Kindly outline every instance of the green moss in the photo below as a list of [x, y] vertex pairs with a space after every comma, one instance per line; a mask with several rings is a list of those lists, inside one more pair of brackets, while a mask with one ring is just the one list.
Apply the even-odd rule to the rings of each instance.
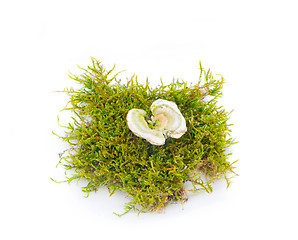
[[[215, 80], [210, 70], [205, 71], [200, 64], [200, 79], [204, 80], [204, 84], [189, 85], [184, 81], [174, 79], [172, 83], [168, 85], [161, 84], [155, 88], [150, 88], [148, 79], [144, 85], [137, 82], [137, 77], [133, 76], [122, 85], [113, 70], [106, 70], [99, 61], [92, 59], [92, 66], [84, 69], [84, 73], [79, 76], [71, 75], [71, 78], [80, 84], [82, 88], [75, 90], [71, 88], [62, 91], [68, 94], [70, 100], [65, 110], [70, 110], [73, 114], [73, 121], [66, 127], [65, 134], [59, 137], [66, 141], [70, 146], [60, 158], [60, 162], [66, 170], [70, 170], [66, 181], [70, 182], [75, 179], [84, 179], [89, 182], [82, 190], [87, 193], [95, 191], [102, 186], [106, 186], [112, 194], [117, 190], [125, 191], [129, 196], [131, 200], [124, 208], [128, 211], [132, 209], [140, 212], [145, 211], [157, 211], [163, 209], [168, 203], [188, 200], [184, 184], [190, 181], [194, 191], [204, 190], [208, 192], [212, 192], [212, 183], [217, 179], [225, 178], [229, 186], [228, 172], [232, 172], [233, 166], [228, 160], [227, 148], [235, 142], [230, 136], [229, 114], [222, 107], [218, 106], [217, 100], [222, 94], [221, 90], [224, 82], [223, 76]], [[187, 123], [187, 132], [179, 139], [168, 138], [163, 146], [155, 146], [136, 136], [127, 127], [126, 118], [127, 112], [133, 108], [143, 109], [147, 112], [151, 112], [149, 108], [153, 101], [160, 98], [172, 101], [176, 103]], [[215, 97], [208, 103], [202, 100], [207, 96]]]

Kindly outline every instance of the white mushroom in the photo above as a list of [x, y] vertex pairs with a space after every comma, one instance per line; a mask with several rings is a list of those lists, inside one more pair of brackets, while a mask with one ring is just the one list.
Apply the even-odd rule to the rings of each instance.
[[128, 112], [127, 117], [127, 123], [130, 130], [137, 136], [145, 139], [149, 142], [154, 145], [161, 145], [165, 144], [165, 139], [168, 137], [179, 138], [187, 131], [186, 124], [185, 120], [178, 108], [176, 104], [173, 102], [161, 99], [158, 99], [152, 103], [150, 109], [153, 115], [152, 120], [153, 127], [151, 129], [145, 119], [146, 113], [144, 110], [138, 109], [132, 109]]
[[162, 118], [166, 118], [167, 121], [166, 124], [159, 126], [163, 128], [164, 132], [168, 137], [179, 138], [187, 131], [186, 124], [186, 122], [183, 116], [179, 110], [176, 104], [173, 102], [161, 99], [157, 99], [159, 100], [154, 101], [150, 108], [151, 111], [155, 117], [161, 120]]
[[145, 117], [146, 113], [144, 110], [140, 109], [132, 109], [128, 112], [127, 117], [127, 123], [130, 130], [137, 136], [145, 139], [152, 144], [157, 145], [162, 145], [165, 143], [165, 139], [161, 131], [158, 131], [150, 128], [145, 120]]

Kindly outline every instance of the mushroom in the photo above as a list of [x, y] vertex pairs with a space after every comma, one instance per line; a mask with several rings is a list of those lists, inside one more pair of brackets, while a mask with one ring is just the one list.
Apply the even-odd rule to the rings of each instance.
[[146, 139], [150, 143], [154, 145], [161, 145], [165, 144], [166, 138], [171, 137], [178, 139], [187, 131], [186, 122], [183, 116], [174, 102], [169, 101], [161, 99], [158, 99], [152, 103], [150, 109], [153, 115], [150, 122], [153, 127], [149, 127], [149, 126], [145, 119], [147, 113], [141, 109], [132, 109], [128, 112], [127, 117], [127, 123], [130, 130], [137, 136]]

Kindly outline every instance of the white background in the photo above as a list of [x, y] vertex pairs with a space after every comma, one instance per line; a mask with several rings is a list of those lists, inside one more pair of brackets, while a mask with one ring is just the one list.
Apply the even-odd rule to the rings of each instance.
[[[297, 192], [297, 135], [297, 85], [298, 25], [297, 1], [232, 0], [218, 1], [162, 1], [103, 0], [91, 1], [0, 1], [0, 20], [1, 118], [0, 158], [1, 162], [0, 185], [0, 199], [1, 239], [131, 239], [298, 239], [297, 228], [298, 201]], [[86, 198], [80, 188], [85, 183], [57, 184], [51, 181], [50, 176], [61, 181], [64, 177], [63, 167], [56, 168], [58, 153], [67, 147], [50, 132], [61, 131], [57, 124], [57, 115], [66, 123], [68, 116], [58, 112], [66, 105], [67, 97], [54, 91], [75, 85], [68, 77], [68, 72], [81, 73], [77, 66], [87, 67], [91, 62], [91, 56], [101, 60], [108, 69], [116, 64], [118, 70], [128, 70], [122, 75], [124, 79], [136, 72], [141, 82], [148, 76], [152, 86], [162, 77], [166, 83], [175, 77], [194, 82], [198, 79], [198, 68], [200, 59], [205, 68], [211, 68], [213, 72], [222, 74], [226, 80], [222, 102], [227, 110], [234, 110], [230, 122], [234, 124], [232, 134], [240, 143], [233, 147], [231, 161], [239, 159], [236, 171], [239, 175], [227, 190], [223, 180], [216, 183], [212, 194], [202, 193], [191, 195], [188, 203], [169, 206], [163, 214], [140, 214], [130, 213], [121, 218], [116, 217], [113, 212], [121, 213], [124, 203], [128, 201], [124, 194], [118, 193], [111, 197], [104, 188]]]

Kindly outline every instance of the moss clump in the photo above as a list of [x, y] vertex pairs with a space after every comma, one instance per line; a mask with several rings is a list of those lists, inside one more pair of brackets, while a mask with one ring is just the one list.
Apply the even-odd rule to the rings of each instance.
[[[92, 66], [84, 69], [84, 73], [79, 76], [71, 75], [71, 78], [80, 84], [81, 88], [77, 90], [70, 88], [63, 91], [71, 98], [64, 110], [69, 110], [74, 114], [72, 123], [64, 127], [66, 130], [64, 136], [58, 136], [71, 145], [60, 158], [60, 163], [68, 170], [72, 169], [66, 181], [70, 182], [75, 179], [84, 179], [89, 182], [82, 190], [87, 193], [95, 191], [102, 186], [106, 186], [112, 194], [117, 190], [125, 191], [132, 200], [126, 205], [125, 210], [150, 211], [157, 211], [163, 209], [168, 203], [188, 200], [184, 184], [189, 181], [193, 187], [192, 191], [206, 190], [211, 193], [214, 180], [224, 178], [229, 182], [228, 173], [233, 171], [233, 164], [228, 161], [227, 148], [235, 142], [230, 136], [230, 126], [227, 122], [230, 115], [221, 107], [217, 105], [217, 100], [222, 94], [221, 90], [224, 82], [224, 78], [214, 79], [210, 70], [205, 71], [200, 64], [200, 79], [204, 80], [204, 84], [189, 85], [183, 81], [174, 79], [172, 83], [168, 85], [161, 84], [155, 88], [151, 88], [147, 79], [146, 84], [137, 83], [137, 77], [133, 76], [127, 80], [125, 84], [121, 84], [114, 72], [114, 68], [110, 70], [105, 69], [99, 61], [92, 59]], [[159, 146], [152, 145], [145, 140], [134, 135], [127, 126], [126, 117], [129, 110], [133, 108], [143, 109], [149, 113], [152, 102], [160, 98], [175, 102], [186, 120], [187, 126], [187, 132], [179, 139], [167, 138], [165, 145]], [[203, 100], [208, 96], [214, 97], [208, 102]]]

